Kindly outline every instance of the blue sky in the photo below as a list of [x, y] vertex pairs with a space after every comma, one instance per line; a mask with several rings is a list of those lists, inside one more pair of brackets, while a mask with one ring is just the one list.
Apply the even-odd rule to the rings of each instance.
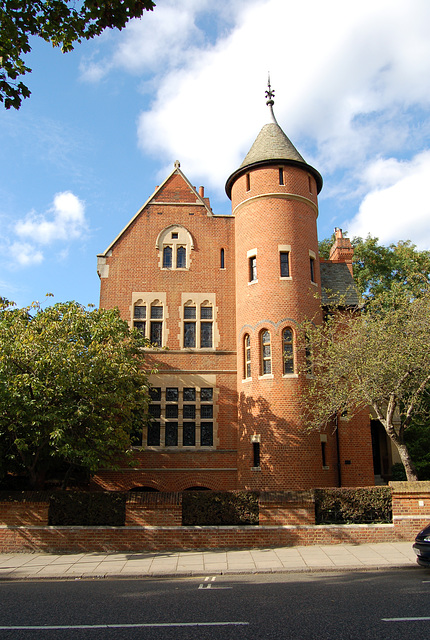
[[0, 294], [23, 306], [52, 292], [56, 301], [75, 299], [84, 304], [99, 304], [99, 281], [96, 271], [96, 254], [103, 252], [174, 166], [176, 158], [194, 186], [204, 185], [215, 213], [230, 213], [230, 203], [223, 190], [226, 179], [239, 165], [268, 116], [264, 95], [269, 69], [275, 94], [275, 112], [278, 122], [306, 160], [322, 173], [325, 182], [320, 198], [319, 236], [324, 239], [338, 225], [353, 235], [377, 235], [382, 243], [410, 239], [421, 248], [430, 249], [430, 37], [430, 3], [426, 0], [362, 0], [359, 4], [336, 0], [297, 2], [290, 0], [159, 0], [155, 9], [120, 32], [110, 31], [66, 54], [36, 39], [26, 61], [33, 70], [25, 79], [33, 94], [18, 111], [0, 109]]

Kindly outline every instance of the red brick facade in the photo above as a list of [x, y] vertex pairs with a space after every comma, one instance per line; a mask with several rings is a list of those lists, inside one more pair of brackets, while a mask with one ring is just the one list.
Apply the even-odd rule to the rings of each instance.
[[[234, 172], [227, 183], [232, 202], [232, 215], [215, 216], [201, 187], [197, 192], [176, 163], [173, 171], [97, 261], [101, 284], [100, 306], [107, 308], [118, 306], [123, 317], [163, 348], [146, 350], [147, 367], [158, 369], [150, 380], [155, 389], [151, 408], [153, 420], [150, 427], [143, 425], [142, 449], [136, 449], [133, 465], [114, 472], [102, 471], [93, 479], [96, 487], [115, 490], [145, 487], [163, 491], [182, 491], [189, 488], [283, 490], [330, 486], [360, 486], [374, 483], [369, 417], [364, 414], [348, 421], [340, 419], [337, 433], [304, 433], [300, 419], [300, 394], [307, 377], [298, 374], [298, 362], [305, 357], [297, 345], [297, 324], [307, 316], [321, 322], [321, 304], [315, 294], [322, 294], [316, 222], [318, 213], [317, 193], [322, 184], [319, 174], [304, 162], [286, 159], [251, 163], [249, 168]], [[285, 352], [292, 358], [286, 366]]]

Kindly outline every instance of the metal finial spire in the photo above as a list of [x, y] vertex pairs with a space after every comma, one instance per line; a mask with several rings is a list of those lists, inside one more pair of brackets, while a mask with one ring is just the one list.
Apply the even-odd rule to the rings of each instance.
[[275, 94], [275, 91], [271, 89], [270, 78], [270, 74], [268, 74], [268, 89], [265, 93], [265, 97], [269, 99], [266, 101], [266, 105], [270, 106], [272, 107], [274, 103], [273, 99]]

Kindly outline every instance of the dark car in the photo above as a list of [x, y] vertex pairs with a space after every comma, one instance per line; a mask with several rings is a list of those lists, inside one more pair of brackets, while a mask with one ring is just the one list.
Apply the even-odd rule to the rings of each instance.
[[413, 548], [417, 556], [417, 561], [419, 565], [426, 567], [430, 567], [430, 524], [417, 534]]

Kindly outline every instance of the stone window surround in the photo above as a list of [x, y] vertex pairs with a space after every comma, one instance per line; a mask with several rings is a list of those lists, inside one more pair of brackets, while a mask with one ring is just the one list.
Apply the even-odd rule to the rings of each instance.
[[[194, 250], [194, 241], [190, 232], [183, 226], [179, 224], [172, 224], [162, 230], [158, 235], [155, 246], [158, 251], [159, 260], [158, 265], [161, 270], [174, 271], [185, 271], [189, 270], [192, 261], [191, 258], [191, 251]], [[181, 268], [176, 267], [177, 253], [177, 249], [183, 246], [186, 250], [186, 266]], [[172, 248], [172, 267], [168, 268], [163, 266], [163, 258], [164, 248], [168, 246]], [[177, 237], [172, 237], [173, 235], [177, 235]]]
[[[183, 292], [181, 295], [181, 306], [179, 309], [179, 315], [180, 321], [179, 326], [180, 330], [178, 337], [180, 348], [189, 351], [213, 351], [219, 346], [220, 338], [217, 321], [218, 309], [216, 305], [216, 293], [206, 293]], [[184, 318], [184, 306], [196, 306], [196, 347], [184, 347], [184, 322], [190, 321]], [[200, 323], [207, 320], [201, 318], [200, 308], [203, 307], [212, 307], [212, 347], [200, 347]]]
[[[177, 420], [178, 424], [178, 445], [173, 447], [167, 447], [163, 445], [147, 447], [147, 429], [146, 424], [143, 428], [143, 445], [147, 450], [166, 451], [171, 452], [189, 450], [209, 450], [216, 449], [219, 444], [218, 433], [219, 391], [216, 385], [216, 374], [185, 374], [178, 376], [167, 374], [156, 374], [150, 377], [151, 386], [161, 388], [161, 405], [160, 432], [161, 442], [164, 442], [165, 434], [165, 423], [169, 421], [165, 417], [166, 395], [166, 388], [179, 388], [179, 415]], [[202, 421], [200, 418], [200, 410], [201, 404], [207, 404], [200, 402], [200, 394], [199, 392], [201, 388], [213, 388], [213, 398], [212, 403], [208, 403], [213, 405], [213, 416], [212, 420], [207, 420], [213, 423], [213, 446], [202, 446], [199, 444], [192, 446], [186, 446], [180, 445], [183, 437], [183, 388], [196, 388], [196, 400], [194, 404], [196, 405], [196, 442], [200, 443], [200, 425]]]
[[161, 306], [163, 307], [163, 318], [157, 321], [162, 323], [162, 347], [166, 346], [168, 341], [168, 331], [166, 323], [167, 319], [169, 316], [166, 301], [166, 292], [132, 292], [132, 303], [130, 307], [131, 326], [134, 326], [134, 306], [146, 306], [146, 326], [145, 337], [150, 338], [150, 332], [151, 314], [150, 310], [152, 305]]

